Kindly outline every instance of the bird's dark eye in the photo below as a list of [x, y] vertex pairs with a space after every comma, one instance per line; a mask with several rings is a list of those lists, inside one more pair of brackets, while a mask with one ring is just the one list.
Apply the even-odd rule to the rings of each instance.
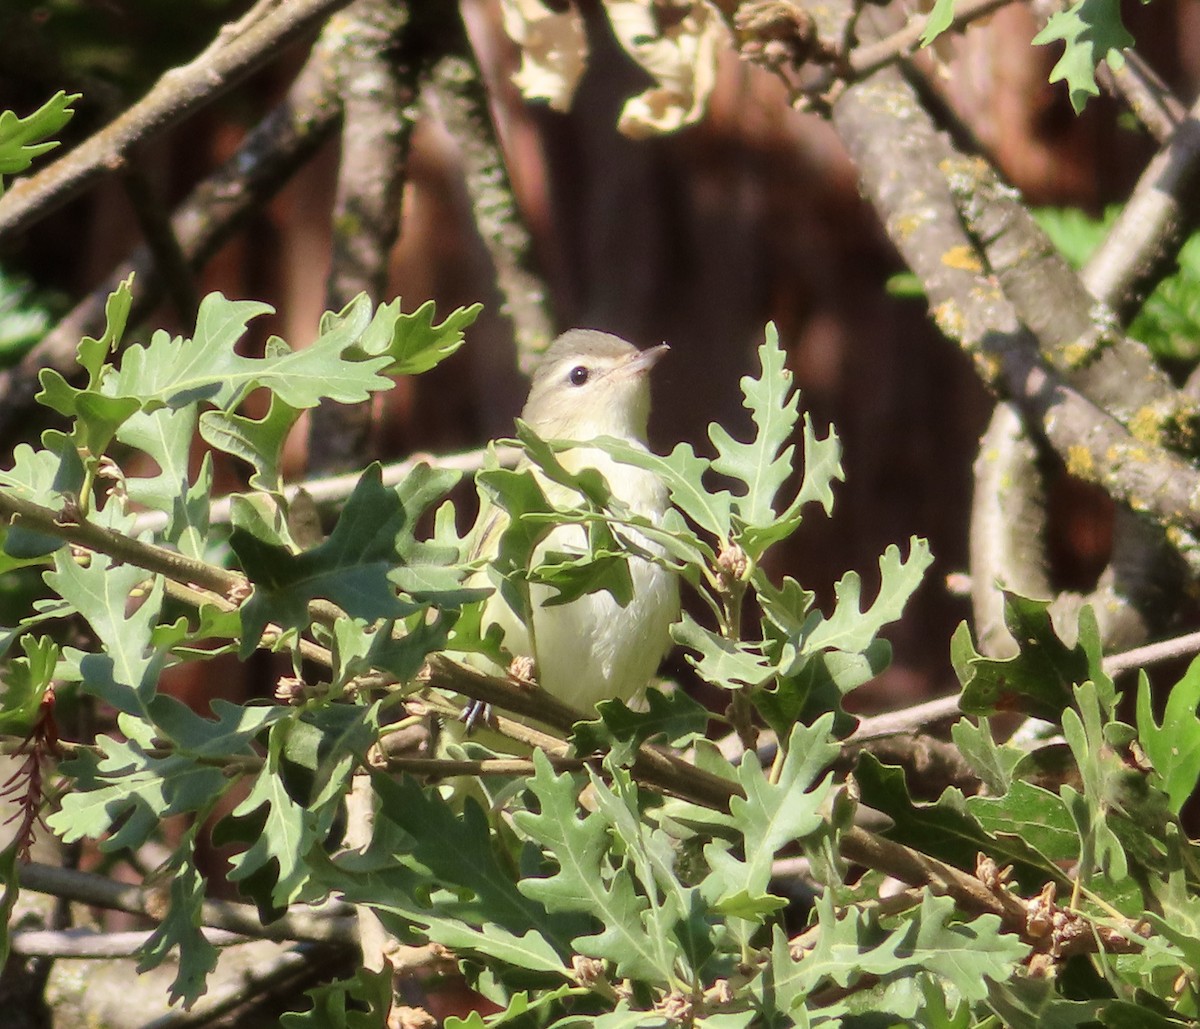
[[582, 386], [588, 381], [590, 374], [589, 368], [583, 365], [572, 367], [567, 377], [573, 386]]

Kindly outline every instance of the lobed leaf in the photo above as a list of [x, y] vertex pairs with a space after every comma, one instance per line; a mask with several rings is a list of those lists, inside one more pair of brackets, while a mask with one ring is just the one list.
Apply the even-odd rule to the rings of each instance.
[[733, 798], [730, 803], [732, 823], [743, 839], [743, 856], [737, 856], [725, 841], [715, 840], [703, 848], [711, 870], [702, 884], [702, 892], [715, 909], [727, 915], [762, 922], [767, 915], [782, 908], [787, 901], [767, 892], [775, 856], [784, 845], [806, 838], [824, 826], [823, 809], [832, 788], [832, 775], [817, 778], [839, 754], [839, 748], [830, 738], [833, 716], [830, 712], [810, 727], [795, 725], [787, 744], [785, 758], [774, 781], [769, 781], [756, 755], [747, 752], [738, 768], [738, 780], [746, 796]]
[[1192, 661], [1184, 675], [1170, 690], [1161, 725], [1156, 722], [1152, 706], [1149, 680], [1144, 670], [1140, 672], [1137, 699], [1137, 724], [1139, 741], [1157, 772], [1162, 777], [1172, 813], [1178, 815], [1183, 805], [1193, 793], [1200, 775], [1200, 717], [1196, 716], [1200, 702], [1200, 657]]
[[280, 544], [264, 540], [247, 529], [249, 523], [236, 519], [230, 543], [255, 591], [242, 606], [243, 639], [240, 653], [244, 660], [255, 648], [267, 624], [274, 622], [288, 628], [304, 629], [311, 621], [307, 605], [316, 598], [330, 600], [351, 617], [369, 620], [401, 616], [410, 611], [399, 599], [387, 578], [396, 561], [396, 538], [412, 517], [397, 492], [381, 485], [381, 468], [376, 462], [363, 472], [328, 539], [313, 549], [296, 555]]
[[71, 106], [82, 94], [68, 94], [60, 90], [31, 114], [23, 118], [8, 110], [0, 112], [0, 196], [4, 189], [3, 176], [10, 176], [26, 170], [35, 158], [58, 146], [60, 142], [46, 138], [63, 127], [75, 113]]
[[1061, 41], [1064, 45], [1063, 54], [1050, 73], [1049, 83], [1066, 80], [1072, 105], [1077, 114], [1082, 111], [1089, 97], [1099, 95], [1099, 89], [1095, 80], [1095, 69], [1100, 60], [1106, 60], [1116, 70], [1123, 62], [1122, 51], [1136, 42], [1125, 27], [1121, 17], [1119, 0], [1076, 0], [1067, 10], [1052, 12], [1045, 26], [1031, 41], [1036, 45]]

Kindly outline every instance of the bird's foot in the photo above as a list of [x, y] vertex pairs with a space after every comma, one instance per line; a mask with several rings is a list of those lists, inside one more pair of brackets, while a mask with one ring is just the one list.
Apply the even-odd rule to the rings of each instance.
[[467, 736], [473, 731], [477, 724], [486, 727], [494, 727], [496, 721], [494, 712], [491, 704], [478, 700], [472, 700], [463, 710], [457, 719], [464, 724]]

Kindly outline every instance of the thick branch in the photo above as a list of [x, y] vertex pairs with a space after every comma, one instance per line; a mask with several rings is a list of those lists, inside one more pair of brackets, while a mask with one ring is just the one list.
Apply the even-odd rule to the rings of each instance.
[[[399, 233], [401, 206], [422, 60], [406, 41], [410, 19], [408, 6], [388, 0], [357, 0], [337, 21], [342, 37], [334, 72], [343, 108], [341, 151], [332, 222], [332, 252], [326, 299], [326, 307], [337, 312], [364, 291], [375, 303], [383, 299], [392, 247]], [[369, 451], [372, 404], [344, 405], [325, 401], [313, 412], [309, 427], [309, 469], [334, 473], [360, 466]]]
[[519, 367], [527, 375], [555, 333], [548, 309], [549, 288], [536, 267], [532, 236], [519, 211], [501, 144], [490, 111], [487, 92], [477, 62], [459, 25], [458, 52], [446, 55], [434, 65], [428, 91], [440, 117], [459, 149], [466, 188], [471, 199], [476, 227], [492, 258], [498, 289], [502, 298], [500, 310], [512, 320]]
[[193, 62], [166, 72], [148, 94], [119, 118], [36, 175], [15, 184], [0, 200], [0, 240], [24, 229], [92, 184], [100, 177], [122, 167], [132, 147], [177, 122], [227, 90], [263, 64], [277, 56], [282, 47], [344, 4], [349, 0], [292, 0], [285, 4], [266, 3], [273, 8], [268, 15], [252, 18], [242, 32], [229, 25]]

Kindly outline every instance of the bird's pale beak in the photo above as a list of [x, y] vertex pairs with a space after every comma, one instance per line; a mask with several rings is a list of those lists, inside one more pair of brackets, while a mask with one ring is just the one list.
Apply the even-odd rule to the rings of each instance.
[[622, 372], [631, 375], [640, 375], [648, 372], [670, 349], [669, 345], [665, 342], [653, 347], [638, 352], [627, 359], [621, 367]]

